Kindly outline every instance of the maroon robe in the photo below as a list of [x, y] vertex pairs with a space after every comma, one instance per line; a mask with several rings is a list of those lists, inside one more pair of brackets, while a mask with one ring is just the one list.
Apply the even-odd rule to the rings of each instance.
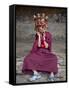
[[32, 50], [30, 52], [24, 59], [22, 70], [22, 72], [26, 72], [25, 73], [33, 70], [37, 70], [39, 73], [39, 71], [42, 72], [50, 72], [48, 73], [52, 72], [56, 74], [58, 70], [57, 65], [57, 56], [51, 52], [52, 37], [52, 36], [49, 32], [45, 32], [45, 39], [48, 44], [48, 48], [46, 48], [38, 47], [38, 38], [36, 33], [35, 38]]

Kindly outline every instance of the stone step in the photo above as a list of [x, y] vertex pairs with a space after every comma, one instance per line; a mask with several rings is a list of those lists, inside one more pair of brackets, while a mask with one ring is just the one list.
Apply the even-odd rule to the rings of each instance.
[[[25, 57], [19, 57], [17, 58], [16, 59], [16, 75], [17, 73], [16, 78], [16, 82], [19, 83], [29, 83], [31, 82], [27, 80], [32, 76], [28, 75], [24, 75], [22, 72], [22, 68], [23, 62]], [[58, 57], [58, 62], [59, 66], [58, 69], [58, 73], [56, 75], [56, 81], [62, 81], [66, 80], [66, 66], [64, 62], [64, 59], [60, 57]], [[42, 78], [38, 80], [34, 81], [35, 82], [48, 82], [48, 79], [47, 74], [42, 74], [42, 72], [40, 72], [42, 76]]]

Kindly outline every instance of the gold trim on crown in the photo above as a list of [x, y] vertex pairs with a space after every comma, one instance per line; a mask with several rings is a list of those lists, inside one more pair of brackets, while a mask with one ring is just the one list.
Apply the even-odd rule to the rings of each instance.
[[48, 16], [46, 15], [45, 14], [45, 13], [40, 14], [40, 13], [35, 14], [37, 15], [33, 15], [34, 20], [41, 19], [43, 19], [48, 20]]

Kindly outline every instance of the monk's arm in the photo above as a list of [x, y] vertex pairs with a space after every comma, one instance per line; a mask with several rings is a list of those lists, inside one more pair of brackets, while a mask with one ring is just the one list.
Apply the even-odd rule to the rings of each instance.
[[44, 32], [43, 39], [45, 48], [48, 48], [48, 44], [45, 39], [45, 34]]
[[41, 39], [39, 34], [38, 39], [38, 47], [41, 47]]
[[52, 35], [49, 33], [48, 32], [46, 39], [47, 40], [44, 40], [45, 47], [49, 49], [49, 51], [51, 51], [52, 43]]

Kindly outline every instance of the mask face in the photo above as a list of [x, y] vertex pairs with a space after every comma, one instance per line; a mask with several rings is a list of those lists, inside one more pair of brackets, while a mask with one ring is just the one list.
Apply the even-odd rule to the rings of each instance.
[[42, 18], [41, 20], [40, 18], [35, 21], [35, 26], [37, 30], [41, 33], [43, 33], [45, 31], [46, 27], [46, 21]]

